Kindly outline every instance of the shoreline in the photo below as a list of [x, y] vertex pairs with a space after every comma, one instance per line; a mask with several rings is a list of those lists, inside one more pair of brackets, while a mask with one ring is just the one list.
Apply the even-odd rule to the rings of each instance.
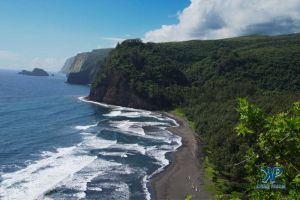
[[185, 196], [188, 194], [192, 196], [192, 199], [202, 200], [206, 200], [213, 199], [210, 193], [204, 190], [204, 173], [203, 164], [198, 160], [202, 159], [198, 149], [198, 142], [193, 131], [189, 128], [187, 120], [181, 117], [165, 112], [157, 112], [164, 116], [173, 119], [180, 125], [175, 127], [171, 127], [166, 129], [176, 135], [180, 136], [182, 139], [182, 145], [172, 154], [172, 158], [169, 165], [161, 172], [150, 179], [150, 189], [153, 199], [162, 200], [184, 200]]
[[[203, 163], [199, 162], [202, 156], [198, 148], [199, 141], [196, 137], [194, 131], [190, 128], [186, 119], [167, 112], [157, 111], [149, 111], [149, 112], [174, 120], [178, 126], [170, 127], [166, 129], [171, 132], [171, 133], [180, 136], [182, 144], [176, 151], [170, 152], [171, 154], [170, 164], [167, 166], [160, 172], [154, 175], [149, 179], [146, 187], [152, 199], [163, 200], [184, 200], [187, 194], [192, 195], [192, 199], [203, 200], [208, 200], [213, 199], [211, 194], [204, 190], [204, 174]], [[79, 97], [79, 100], [90, 103], [106, 107], [116, 108], [121, 106], [110, 105], [89, 100], [88, 97]], [[147, 111], [139, 109], [127, 108], [131, 110]]]

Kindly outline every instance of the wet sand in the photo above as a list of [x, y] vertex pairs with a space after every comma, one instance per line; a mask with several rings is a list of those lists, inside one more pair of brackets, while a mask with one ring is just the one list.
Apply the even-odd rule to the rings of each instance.
[[185, 119], [168, 113], [161, 113], [164, 115], [171, 118], [175, 119], [179, 125], [178, 127], [174, 127], [167, 129], [171, 132], [182, 137], [182, 145], [173, 155], [171, 163], [164, 171], [157, 175], [151, 180], [151, 184], [153, 191], [154, 199], [161, 200], [184, 200], [185, 196], [188, 194], [192, 195], [192, 200], [207, 200], [212, 199], [211, 195], [203, 189], [204, 178], [203, 173], [203, 166], [201, 162], [201, 153], [198, 148], [198, 142], [193, 131], [189, 128], [188, 123]]

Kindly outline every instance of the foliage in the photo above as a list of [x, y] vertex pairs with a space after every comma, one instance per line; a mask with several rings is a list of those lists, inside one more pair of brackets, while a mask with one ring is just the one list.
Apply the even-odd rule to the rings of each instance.
[[[249, 198], [248, 191], [252, 187], [248, 179], [249, 172], [245, 171], [244, 164], [237, 164], [244, 160], [246, 155], [257, 154], [257, 141], [259, 137], [255, 133], [263, 131], [265, 124], [277, 126], [287, 123], [294, 123], [292, 119], [285, 121], [286, 115], [274, 118], [267, 117], [275, 113], [281, 113], [287, 110], [292, 103], [300, 100], [300, 34], [279, 36], [249, 36], [222, 40], [194, 41], [162, 43], [144, 43], [140, 42], [119, 44], [116, 49], [111, 52], [104, 65], [100, 70], [93, 84], [93, 88], [100, 87], [108, 76], [120, 77], [135, 94], [150, 104], [154, 105], [159, 109], [171, 110], [177, 108], [176, 112], [184, 113], [188, 120], [192, 122], [195, 129], [204, 144], [204, 151], [214, 169], [213, 181], [221, 192], [220, 198], [238, 197], [242, 199]], [[247, 97], [251, 103], [255, 103], [256, 107], [246, 101], [240, 103], [245, 105], [236, 110], [236, 97]], [[262, 150], [266, 152], [271, 151], [272, 142], [270, 139]], [[274, 134], [283, 135], [279, 130], [274, 132], [266, 132], [265, 137]], [[238, 127], [235, 127], [239, 120], [239, 112], [245, 113]], [[285, 141], [287, 146], [294, 141]], [[299, 109], [296, 104], [292, 109]], [[283, 149], [285, 144], [279, 144]], [[300, 179], [296, 176], [295, 181]]]
[[186, 195], [185, 198], [185, 200], [192, 200], [192, 196], [190, 195]]
[[[248, 141], [252, 143], [248, 150], [243, 164], [246, 170], [247, 174], [245, 178], [253, 185], [259, 184], [261, 180], [257, 180], [260, 175], [260, 167], [280, 166], [284, 168], [284, 174], [280, 177], [279, 182], [286, 184], [287, 191], [275, 189], [269, 190], [259, 190], [249, 189], [249, 193], [250, 199], [259, 199], [262, 197], [265, 199], [286, 199], [295, 197], [300, 198], [300, 184], [299, 180], [300, 174], [300, 159], [299, 155], [300, 149], [300, 101], [293, 104], [292, 108], [287, 111], [278, 114], [266, 115], [262, 110], [251, 104], [245, 99], [239, 99], [238, 110], [240, 114], [240, 118], [239, 123], [236, 127], [237, 134], [248, 138]], [[252, 144], [253, 138], [255, 142]]]

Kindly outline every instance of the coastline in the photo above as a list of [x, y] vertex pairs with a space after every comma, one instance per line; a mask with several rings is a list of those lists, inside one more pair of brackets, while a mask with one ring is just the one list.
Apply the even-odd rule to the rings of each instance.
[[[147, 199], [168, 200], [184, 200], [187, 194], [191, 195], [193, 200], [208, 200], [213, 199], [211, 194], [204, 190], [204, 172], [202, 163], [200, 163], [201, 155], [198, 149], [198, 141], [195, 136], [194, 131], [190, 128], [186, 119], [167, 112], [149, 111], [150, 112], [173, 120], [179, 125], [177, 126], [167, 128], [171, 133], [180, 136], [182, 139], [182, 145], [174, 152], [172, 152], [171, 157], [170, 164], [167, 166], [160, 172], [154, 175], [150, 179], [146, 186], [149, 193]], [[113, 105], [92, 101], [87, 97], [79, 97], [79, 100], [86, 102], [106, 107], [117, 108], [121, 106]], [[127, 108], [129, 109], [142, 111], [141, 109]]]
[[151, 188], [154, 199], [161, 200], [184, 200], [185, 196], [188, 194], [192, 196], [192, 199], [202, 200], [206, 200], [213, 199], [211, 195], [203, 188], [204, 182], [203, 165], [199, 161], [201, 157], [198, 150], [198, 142], [195, 136], [193, 131], [189, 128], [187, 120], [181, 117], [176, 116], [170, 113], [165, 112], [161, 112], [162, 115], [174, 119], [180, 125], [176, 127], [171, 127], [167, 129], [174, 134], [179, 135], [182, 139], [182, 146], [179, 147], [176, 152], [173, 153], [171, 163], [160, 173], [154, 176], [150, 181]]

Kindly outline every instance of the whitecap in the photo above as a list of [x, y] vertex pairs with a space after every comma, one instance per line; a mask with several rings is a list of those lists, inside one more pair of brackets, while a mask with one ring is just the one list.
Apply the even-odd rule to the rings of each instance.
[[130, 118], [147, 117], [152, 117], [151, 114], [151, 112], [149, 111], [136, 110], [120, 108], [114, 108], [110, 113], [104, 114], [104, 116], [111, 117], [125, 117]]
[[97, 124], [87, 125], [81, 125], [75, 126], [75, 129], [80, 130], [86, 130], [93, 127], [95, 127], [99, 124], [95, 123]]
[[53, 188], [60, 182], [86, 166], [96, 159], [96, 156], [90, 156], [86, 155], [78, 156], [74, 155], [74, 151], [75, 147], [68, 147], [66, 148], [59, 148], [56, 153], [49, 157], [39, 160], [23, 169], [15, 172], [9, 173], [2, 175], [3, 179], [1, 183], [0, 189], [0, 195], [1, 199], [7, 199], [11, 200], [16, 199], [36, 199], [41, 197], [45, 193]]
[[[77, 188], [81, 193], [75, 194], [81, 196], [84, 194], [85, 184], [96, 176], [99, 176], [100, 171], [90, 173], [92, 168], [99, 169], [99, 166], [107, 165], [109, 167], [113, 165], [116, 166], [120, 164], [113, 163], [102, 160], [100, 165], [98, 161], [97, 156], [93, 156], [86, 153], [91, 149], [104, 149], [116, 144], [116, 141], [102, 139], [92, 134], [84, 133], [83, 141], [75, 146], [63, 148], [58, 148], [56, 152], [41, 152], [42, 159], [32, 163], [25, 168], [11, 173], [1, 174], [2, 180], [0, 187], [0, 198], [5, 200], [6, 199], [12, 200], [17, 199], [35, 199], [43, 197], [44, 194], [66, 181], [73, 178], [74, 180], [74, 184], [78, 186]], [[91, 164], [94, 162], [98, 163], [98, 168]], [[85, 173], [85, 168], [89, 169], [89, 173]], [[90, 165], [95, 167], [89, 167]], [[78, 173], [82, 175], [76, 175]]]
[[[159, 113], [154, 113], [149, 111], [134, 109], [123, 107], [117, 106], [113, 106], [101, 103], [85, 100], [87, 102], [111, 108], [112, 110], [103, 116], [112, 118], [121, 116], [122, 117], [132, 118], [147, 117], [156, 119], [152, 121], [147, 120], [146, 122], [134, 121], [130, 120], [116, 121], [109, 121], [111, 126], [122, 133], [133, 135], [140, 137], [149, 138], [153, 140], [163, 140], [165, 144], [161, 145], [151, 146], [146, 147], [136, 144], [114, 144], [109, 148], [119, 148], [124, 150], [128, 153], [127, 151], [134, 151], [139, 153], [143, 155], [149, 156], [155, 159], [160, 167], [156, 171], [151, 174], [145, 174], [142, 181], [144, 193], [146, 199], [152, 199], [147, 187], [147, 184], [152, 177], [156, 174], [162, 171], [170, 162], [166, 157], [166, 153], [176, 151], [182, 144], [182, 138], [166, 130], [168, 127], [175, 126], [179, 126], [177, 121], [169, 117], [164, 116]], [[145, 133], [147, 132], [142, 128], [146, 126], [154, 126], [159, 128], [159, 130]], [[120, 153], [111, 152], [109, 153], [104, 153], [101, 155], [119, 156], [123, 155]]]
[[99, 192], [103, 191], [103, 189], [99, 187], [88, 187], [88, 190], [92, 191], [96, 191]]
[[[108, 172], [113, 168], [116, 167], [120, 167], [122, 164], [110, 161], [108, 161], [101, 159], [97, 159], [84, 168], [79, 171], [72, 176], [69, 177], [63, 181], [58, 185], [57, 185], [55, 189], [58, 190], [61, 188], [64, 189], [70, 189], [74, 191], [75, 189], [76, 193], [74, 194], [62, 194], [62, 198], [68, 199], [75, 195], [78, 197], [84, 198], [85, 196], [85, 191], [90, 188], [87, 187], [87, 183], [91, 181], [95, 178]], [[96, 187], [93, 188], [96, 189]]]
[[112, 148], [116, 148], [128, 151], [132, 151], [137, 152], [143, 155], [147, 154], [146, 153], [146, 149], [145, 147], [138, 144], [116, 144], [111, 146]]
[[105, 156], [116, 156], [125, 158], [129, 156], [127, 155], [130, 153], [122, 152], [101, 152], [98, 154]]
[[108, 140], [95, 136], [97, 135], [90, 134], [92, 135], [86, 135], [84, 136], [85, 140], [79, 145], [82, 147], [84, 147], [85, 150], [94, 149], [103, 149], [108, 148], [117, 143], [117, 141], [115, 140]]

